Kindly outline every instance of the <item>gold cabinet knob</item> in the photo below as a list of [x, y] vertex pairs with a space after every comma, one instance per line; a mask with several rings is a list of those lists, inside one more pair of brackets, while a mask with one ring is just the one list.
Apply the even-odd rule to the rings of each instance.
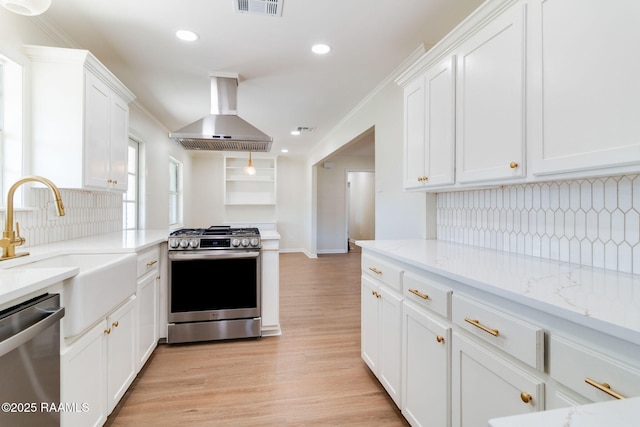
[[111, 329], [109, 328], [108, 328], [104, 330], [104, 334], [109, 334], [111, 333]]
[[445, 341], [444, 337], [438, 335], [437, 337], [436, 335], [436, 339], [438, 343], [443, 343]]
[[509, 166], [511, 169], [515, 169], [519, 167], [519, 164], [516, 162], [511, 162]]
[[533, 399], [533, 397], [529, 394], [525, 392], [521, 392], [520, 396], [521, 400], [525, 403], [530, 403]]
[[117, 327], [119, 326], [119, 322], [117, 321], [113, 322], [112, 325], [113, 327]]

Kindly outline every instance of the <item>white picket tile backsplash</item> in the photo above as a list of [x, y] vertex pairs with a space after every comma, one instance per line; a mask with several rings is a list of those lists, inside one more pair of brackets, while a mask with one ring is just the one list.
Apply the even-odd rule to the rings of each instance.
[[[96, 192], [81, 190], [60, 189], [66, 215], [60, 218], [54, 213], [50, 215], [47, 211], [55, 212], [55, 204], [50, 190], [45, 188], [32, 188], [30, 196], [29, 209], [16, 211], [13, 218], [20, 223], [20, 234], [27, 239], [24, 246], [36, 246], [75, 238], [84, 237], [122, 230], [122, 193]], [[2, 216], [2, 225], [6, 221], [3, 211]]]
[[640, 274], [640, 175], [516, 185], [492, 189], [442, 193], [437, 194], [437, 238], [442, 240], [597, 267]]

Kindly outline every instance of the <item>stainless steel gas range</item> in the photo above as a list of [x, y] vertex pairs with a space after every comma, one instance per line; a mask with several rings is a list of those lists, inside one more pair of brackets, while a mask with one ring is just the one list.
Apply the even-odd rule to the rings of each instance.
[[210, 228], [181, 229], [171, 233], [168, 242], [169, 293], [168, 298], [168, 344], [177, 343], [255, 337], [261, 336], [261, 249], [260, 234], [258, 228], [234, 228], [227, 226], [215, 226]]

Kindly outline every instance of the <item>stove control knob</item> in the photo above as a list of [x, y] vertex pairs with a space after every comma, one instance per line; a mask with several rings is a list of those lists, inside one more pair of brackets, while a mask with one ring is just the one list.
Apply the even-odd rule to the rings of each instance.
[[189, 241], [189, 247], [192, 248], [197, 248], [199, 245], [199, 241], [197, 239], [193, 239]]
[[189, 241], [185, 239], [181, 239], [179, 244], [181, 248], [188, 248], [189, 244]]
[[253, 247], [257, 247], [259, 244], [259, 239], [257, 238], [251, 238], [250, 243], [251, 246]]
[[237, 247], [240, 246], [240, 240], [236, 238], [234, 238], [233, 240], [232, 238], [231, 244], [233, 247]]
[[169, 242], [169, 246], [173, 249], [178, 248], [179, 244], [179, 240], [175, 239], [170, 239]]
[[241, 244], [243, 247], [247, 247], [249, 244], [249, 239], [245, 238], [243, 238], [241, 242]]

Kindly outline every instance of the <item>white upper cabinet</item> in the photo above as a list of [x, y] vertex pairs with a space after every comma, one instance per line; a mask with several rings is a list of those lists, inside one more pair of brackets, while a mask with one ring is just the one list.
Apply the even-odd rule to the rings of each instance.
[[[640, 56], [634, 53], [640, 44], [640, 29], [635, 18], [640, 15], [640, 1], [618, 0], [613, 4], [595, 0], [487, 0], [484, 4], [414, 64], [395, 81], [404, 88], [404, 131], [405, 139], [403, 188], [429, 190], [471, 188], [517, 182], [578, 178], [638, 172], [640, 167], [640, 87], [636, 81], [640, 71]], [[448, 115], [452, 105], [456, 114]], [[450, 166], [455, 156], [455, 170]], [[448, 100], [453, 93], [456, 102]], [[447, 73], [454, 70], [450, 81]], [[456, 132], [448, 132], [452, 125]]]
[[525, 56], [524, 5], [515, 3], [494, 18], [490, 19], [474, 32], [457, 50], [457, 95], [456, 114], [457, 179], [460, 183], [486, 181], [524, 176], [525, 130]]
[[31, 60], [33, 160], [33, 173], [47, 177], [60, 187], [69, 188], [106, 189], [123, 191], [127, 189], [127, 153], [129, 126], [129, 104], [136, 97], [89, 52], [84, 50], [31, 46], [26, 46], [25, 50]]
[[454, 114], [455, 92], [454, 57], [448, 57], [429, 68], [425, 74], [406, 87], [404, 93], [404, 107], [405, 115], [404, 132], [405, 136], [404, 165], [404, 189], [412, 189], [448, 184], [452, 184], [454, 180], [454, 157], [455, 127]]
[[595, 170], [610, 167], [640, 164], [640, 86], [637, 81], [640, 74], [640, 56], [637, 52], [640, 41], [640, 27], [638, 23], [640, 4], [637, 0], [619, 0], [612, 2], [593, 0], [532, 0], [531, 4], [530, 29], [530, 72], [532, 84], [530, 95], [530, 141], [532, 145], [532, 172], [537, 175]]

